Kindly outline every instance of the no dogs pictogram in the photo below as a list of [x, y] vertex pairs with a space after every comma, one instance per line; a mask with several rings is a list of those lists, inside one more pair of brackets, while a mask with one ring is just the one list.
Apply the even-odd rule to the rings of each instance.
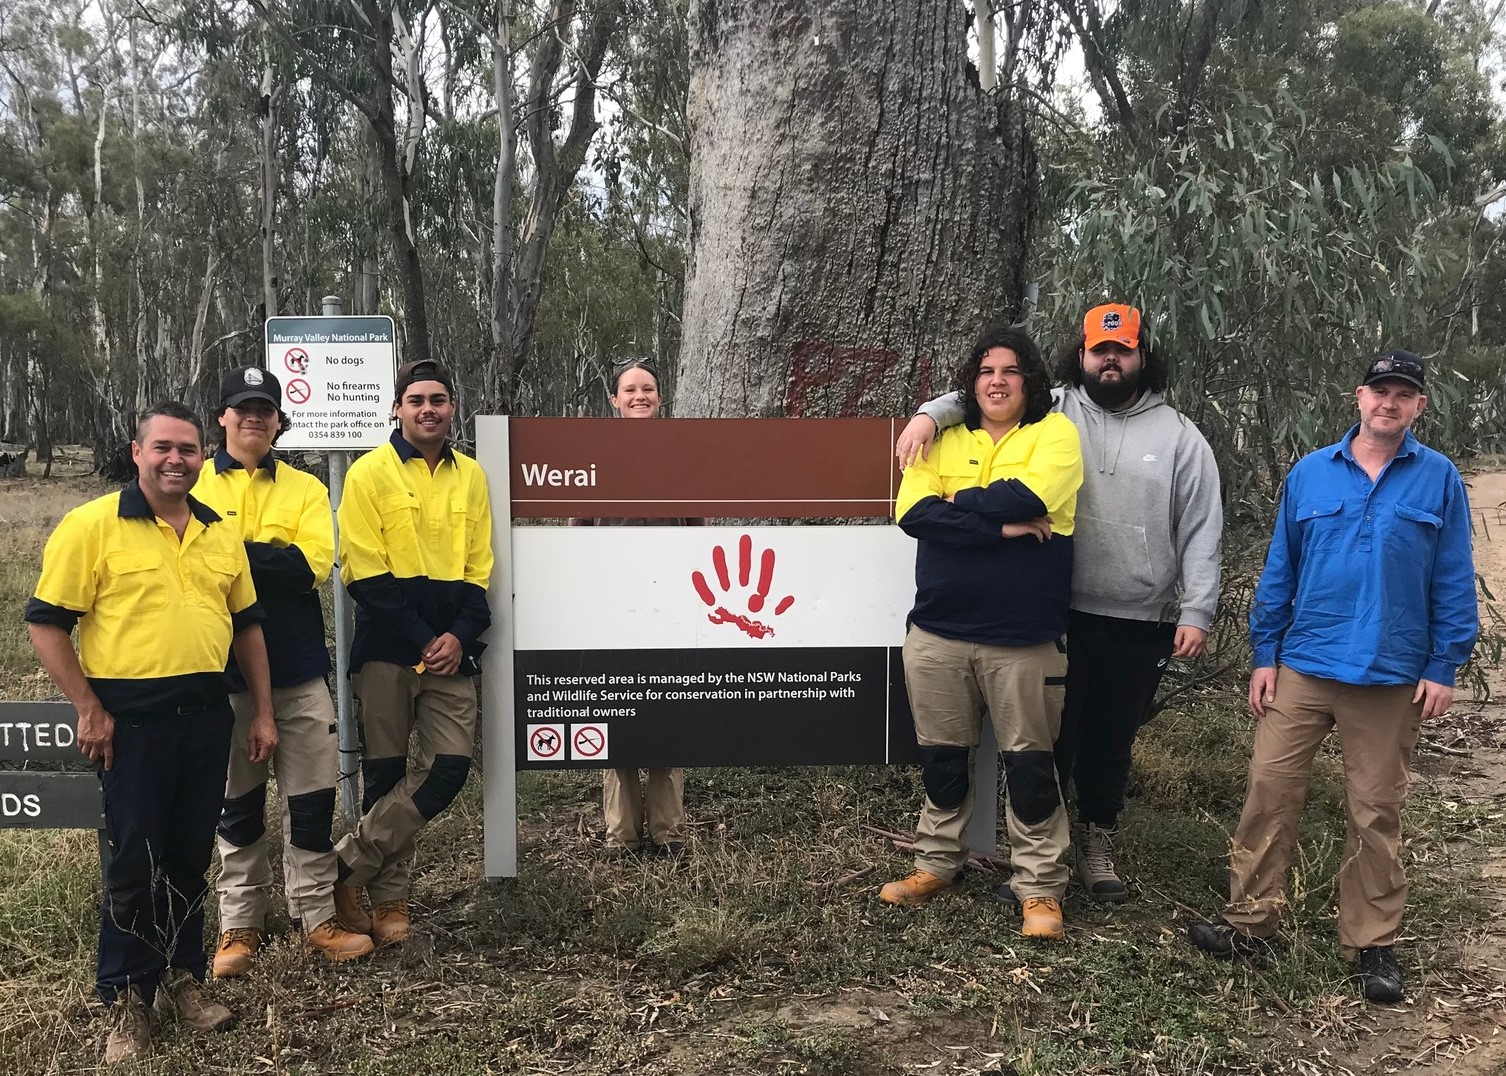
[[565, 731], [563, 726], [554, 724], [536, 725], [527, 725], [527, 757], [529, 761], [561, 761], [565, 739]]
[[302, 404], [307, 402], [311, 395], [311, 388], [309, 382], [300, 378], [296, 378], [289, 381], [285, 391], [288, 399], [295, 404]]
[[607, 726], [598, 724], [571, 725], [571, 758], [575, 760], [603, 760], [607, 758], [608, 738]]

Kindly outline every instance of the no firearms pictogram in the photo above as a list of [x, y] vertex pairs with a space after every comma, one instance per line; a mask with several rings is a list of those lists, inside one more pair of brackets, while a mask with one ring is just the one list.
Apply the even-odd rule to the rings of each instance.
[[601, 724], [571, 725], [572, 738], [571, 743], [571, 758], [577, 760], [603, 760], [607, 757], [608, 735], [606, 726]]

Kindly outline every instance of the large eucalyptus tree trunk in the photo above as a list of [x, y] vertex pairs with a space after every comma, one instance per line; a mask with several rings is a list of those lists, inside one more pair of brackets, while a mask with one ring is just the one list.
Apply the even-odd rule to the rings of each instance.
[[964, 5], [951, 0], [872, 3], [844, 0], [694, 0], [691, 11], [691, 269], [686, 291], [676, 414], [694, 416], [904, 414], [920, 395], [945, 382], [983, 322], [1018, 315], [1028, 226], [1035, 196], [1035, 162], [1020, 108], [1005, 92], [984, 93], [968, 60]]

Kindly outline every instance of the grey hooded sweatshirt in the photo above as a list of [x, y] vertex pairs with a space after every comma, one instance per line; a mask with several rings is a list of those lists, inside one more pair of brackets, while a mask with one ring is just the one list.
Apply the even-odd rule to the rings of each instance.
[[[1078, 496], [1074, 534], [1075, 552], [1071, 608], [1080, 612], [1131, 620], [1172, 622], [1209, 630], [1216, 607], [1220, 574], [1220, 538], [1223, 524], [1219, 475], [1211, 448], [1193, 423], [1167, 404], [1160, 393], [1147, 392], [1129, 409], [1117, 413], [1098, 407], [1080, 386], [1052, 390], [1056, 408], [1076, 425], [1082, 443], [1084, 480]], [[953, 392], [926, 403], [918, 410], [935, 421], [938, 431], [962, 421], [961, 395]]]

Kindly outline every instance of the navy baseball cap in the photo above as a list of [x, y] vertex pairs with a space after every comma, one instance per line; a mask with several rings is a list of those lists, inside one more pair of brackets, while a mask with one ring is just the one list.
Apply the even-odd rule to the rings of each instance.
[[260, 399], [279, 409], [281, 408], [282, 391], [280, 383], [274, 374], [259, 367], [251, 366], [232, 369], [222, 379], [220, 394], [222, 406], [235, 407], [249, 400]]
[[1423, 359], [1412, 352], [1401, 349], [1392, 349], [1373, 358], [1367, 366], [1362, 384], [1367, 386], [1381, 380], [1396, 379], [1410, 383], [1420, 390], [1425, 390], [1425, 367]]

